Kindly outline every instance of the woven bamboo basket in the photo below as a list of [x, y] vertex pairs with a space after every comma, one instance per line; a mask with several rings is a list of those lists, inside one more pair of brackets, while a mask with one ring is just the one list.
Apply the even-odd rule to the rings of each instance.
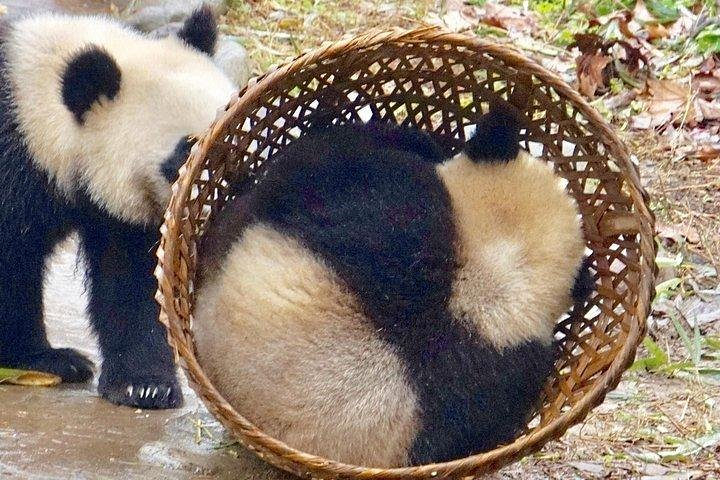
[[[192, 386], [209, 409], [240, 442], [271, 464], [301, 476], [317, 478], [463, 478], [491, 472], [536, 450], [584, 418], [619, 381], [622, 373], [632, 361], [643, 334], [653, 290], [655, 247], [653, 239], [653, 219], [636, 170], [624, 145], [594, 109], [558, 77], [509, 48], [433, 27], [414, 30], [373, 31], [352, 39], [329, 44], [304, 55], [250, 83], [228, 106], [198, 143], [181, 173], [165, 216], [156, 272], [162, 322], [168, 327], [170, 344], [177, 350]], [[567, 190], [577, 199], [584, 221], [584, 232], [597, 284], [595, 296], [581, 309], [560, 320], [555, 330], [562, 351], [553, 377], [549, 379], [535, 419], [513, 443], [476, 455], [446, 463], [391, 469], [367, 468], [345, 464], [301, 452], [262, 432], [232, 407], [212, 385], [195, 357], [192, 328], [193, 286], [199, 242], [207, 223], [232, 195], [252, 187], [254, 179], [263, 172], [263, 161], [299, 136], [318, 116], [346, 121], [368, 120], [364, 115], [409, 124], [437, 133], [456, 149], [464, 140], [465, 126], [473, 124], [492, 102], [512, 102], [526, 116], [521, 145], [533, 154], [553, 164], [557, 173], [568, 181]]]

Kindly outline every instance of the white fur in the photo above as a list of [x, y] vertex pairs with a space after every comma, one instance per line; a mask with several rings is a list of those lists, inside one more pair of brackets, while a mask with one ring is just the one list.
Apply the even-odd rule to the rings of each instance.
[[378, 336], [371, 321], [365, 317], [355, 297], [325, 263], [296, 241], [267, 226], [260, 224], [249, 227], [228, 253], [222, 271], [207, 281], [198, 294], [193, 325], [199, 359], [212, 382], [234, 407], [268, 433], [301, 450], [348, 463], [379, 467], [407, 465], [409, 451], [420, 426], [417, 399], [408, 382], [403, 364], [391, 347]]
[[[175, 37], [156, 40], [136, 32], [106, 17], [79, 17], [45, 14], [19, 21], [13, 27], [6, 44], [9, 75], [20, 128], [38, 168], [46, 172], [68, 198], [84, 185], [93, 200], [113, 215], [132, 223], [157, 222], [158, 205], [161, 212], [170, 196], [170, 188], [158, 168], [183, 137], [204, 132], [235, 90], [235, 86], [213, 63], [210, 58], [194, 50]], [[95, 105], [87, 115], [84, 126], [78, 125], [62, 101], [60, 79], [69, 58], [89, 43], [103, 47], [114, 57], [122, 73], [121, 88], [114, 100]]]
[[455, 317], [466, 321], [496, 347], [500, 349], [530, 340], [551, 341], [555, 321], [571, 306], [571, 291], [584, 251], [584, 244], [577, 205], [562, 187], [560, 180], [547, 164], [522, 152], [518, 158], [508, 163], [475, 163], [462, 154], [438, 166], [437, 171], [450, 194], [459, 238], [456, 248], [460, 267], [456, 273], [449, 305]]

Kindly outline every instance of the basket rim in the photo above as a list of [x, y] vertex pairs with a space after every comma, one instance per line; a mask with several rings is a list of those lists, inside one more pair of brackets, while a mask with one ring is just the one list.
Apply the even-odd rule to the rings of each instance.
[[[539, 449], [547, 442], [560, 437], [569, 427], [583, 420], [592, 409], [603, 400], [606, 393], [617, 386], [622, 374], [632, 361], [645, 331], [645, 323], [653, 296], [654, 260], [657, 248], [653, 239], [654, 217], [647, 204], [648, 196], [641, 184], [638, 170], [631, 160], [628, 150], [609, 125], [576, 91], [556, 75], [508, 45], [494, 43], [462, 33], [452, 32], [441, 27], [427, 26], [408, 30], [399, 28], [375, 29], [354, 37], [324, 44], [320, 47], [305, 53], [255, 79], [235, 95], [195, 146], [187, 162], [181, 169], [165, 214], [156, 272], [159, 285], [156, 297], [161, 306], [160, 320], [168, 329], [169, 340], [177, 355], [183, 358], [190, 385], [235, 437], [262, 459], [274, 465], [297, 474], [297, 469], [288, 469], [288, 463], [314, 474], [363, 478], [461, 477], [496, 470], [525, 454]], [[598, 134], [619, 166], [633, 204], [633, 215], [639, 218], [639, 261], [640, 267], [637, 309], [629, 330], [624, 333], [623, 344], [608, 367], [576, 403], [543, 426], [509, 443], [489, 451], [446, 462], [388, 469], [351, 465], [300, 451], [266, 434], [233, 408], [212, 385], [195, 358], [193, 342], [187, 344], [181, 321], [173, 307], [173, 288], [168, 279], [175, 277], [171, 262], [164, 262], [164, 258], [174, 258], [177, 237], [181, 236], [180, 222], [188, 216], [187, 204], [194, 182], [204, 167], [203, 162], [215, 141], [226, 129], [237, 113], [255, 101], [278, 81], [314, 63], [336, 57], [344, 52], [377, 47], [387, 43], [446, 43], [479, 51], [530, 74], [552, 87], [586, 118], [588, 130]]]

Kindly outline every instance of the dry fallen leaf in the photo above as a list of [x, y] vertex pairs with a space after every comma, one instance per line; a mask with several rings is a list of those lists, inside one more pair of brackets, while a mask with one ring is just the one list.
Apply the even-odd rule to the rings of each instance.
[[647, 113], [650, 117], [650, 123], [649, 128], [654, 128], [663, 126], [669, 123], [682, 123], [689, 125], [689, 121], [694, 124], [695, 115], [692, 111], [692, 105], [688, 106], [688, 101], [691, 96], [690, 89], [671, 80], [658, 80], [652, 79], [648, 81], [649, 92], [651, 97], [648, 103]]
[[605, 67], [613, 60], [609, 56], [601, 54], [585, 55], [581, 56], [578, 62], [578, 88], [581, 93], [589, 98], [593, 98], [599, 87], [605, 87], [604, 74], [603, 74]]
[[695, 119], [697, 122], [717, 120], [720, 119], [720, 103], [715, 101], [710, 101], [700, 98], [696, 98], [693, 103], [693, 112], [695, 115]]
[[696, 74], [692, 80], [692, 86], [694, 91], [698, 91], [698, 95], [705, 97], [714, 97], [720, 94], [720, 77], [709, 74]]
[[510, 31], [526, 33], [531, 33], [537, 26], [537, 21], [530, 13], [521, 11], [515, 8], [510, 7], [491, 2], [487, 2], [484, 7], [484, 16], [482, 16], [483, 23]]
[[480, 21], [480, 16], [479, 9], [472, 5], [467, 5], [464, 0], [447, 0], [445, 7], [445, 13], [442, 18], [444, 24], [450, 29], [454, 31], [459, 31], [469, 29], [475, 27]]
[[700, 242], [700, 237], [698, 232], [694, 227], [681, 224], [674, 225], [659, 221], [656, 224], [656, 234], [662, 238], [670, 240], [674, 243], [678, 243], [684, 239], [689, 243], [696, 244]]
[[53, 386], [61, 383], [61, 378], [55, 375], [47, 373], [35, 371], [14, 369], [0, 368], [0, 383], [5, 383], [26, 386]]
[[696, 25], [697, 19], [689, 9], [679, 9], [680, 17], [670, 26], [668, 30], [671, 38], [686, 38], [694, 29]]
[[575, 34], [573, 43], [567, 47], [570, 49], [577, 48], [581, 53], [576, 59], [578, 89], [583, 95], [592, 98], [598, 93], [606, 93], [611, 78], [619, 77], [626, 83], [635, 87], [644, 89], [648, 68], [648, 60], [638, 47], [627, 41], [619, 40], [606, 40], [596, 34]]
[[712, 145], [704, 145], [700, 147], [697, 151], [694, 156], [704, 162], [708, 162], [720, 158], [720, 144], [714, 144]]
[[651, 41], [665, 38], [669, 37], [669, 32], [666, 27], [661, 24], [657, 23], [649, 23], [645, 25], [645, 29], [648, 34], [648, 40]]
[[643, 0], [637, 0], [635, 4], [635, 8], [633, 10], [633, 18], [637, 21], [643, 23], [657, 23], [657, 19], [650, 13], [645, 4]]
[[606, 108], [610, 110], [615, 110], [622, 109], [630, 105], [637, 97], [638, 91], [634, 89], [630, 89], [622, 92], [616, 95], [604, 99], [604, 103]]

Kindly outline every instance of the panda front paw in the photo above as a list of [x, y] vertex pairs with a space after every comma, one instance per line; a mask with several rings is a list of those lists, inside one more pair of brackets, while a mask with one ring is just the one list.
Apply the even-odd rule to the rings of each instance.
[[2, 359], [2, 364], [9, 367], [44, 372], [59, 376], [63, 382], [70, 383], [80, 383], [88, 381], [93, 377], [94, 371], [94, 365], [89, 359], [74, 349], [66, 348], [55, 349], [53, 348], [48, 348], [30, 353]]
[[180, 407], [183, 403], [183, 396], [182, 391], [176, 378], [174, 372], [168, 375], [156, 376], [152, 375], [144, 376], [137, 374], [126, 374], [122, 372], [103, 372], [99, 380], [98, 391], [103, 398], [115, 404], [144, 409], [168, 409]]

